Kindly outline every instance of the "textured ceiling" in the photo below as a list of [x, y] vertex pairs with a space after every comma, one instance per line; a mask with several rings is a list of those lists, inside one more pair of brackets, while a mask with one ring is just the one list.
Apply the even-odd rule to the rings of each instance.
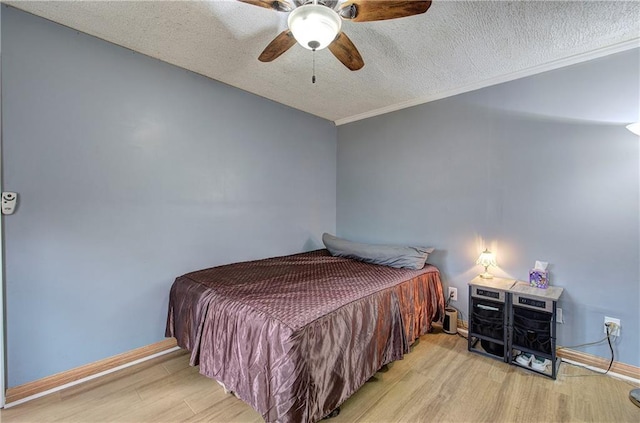
[[394, 20], [360, 23], [345, 21], [342, 28], [358, 48], [365, 62], [364, 68], [354, 72], [348, 70], [327, 50], [316, 52], [316, 84], [311, 83], [313, 53], [297, 45], [271, 63], [261, 63], [256, 59], [269, 42], [286, 27], [287, 14], [234, 1], [4, 1], [15, 7], [225, 83], [332, 121], [338, 124], [423, 102], [605, 54], [638, 46], [640, 38], [640, 2], [604, 1], [435, 1], [425, 14]]

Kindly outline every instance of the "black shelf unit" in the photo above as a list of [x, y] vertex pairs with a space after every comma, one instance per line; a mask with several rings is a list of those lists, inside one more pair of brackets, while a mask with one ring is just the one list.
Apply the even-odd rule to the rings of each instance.
[[[549, 290], [534, 288], [523, 282], [517, 282], [512, 288], [510, 293], [511, 301], [509, 309], [509, 320], [511, 327], [511, 333], [508, 346], [508, 359], [509, 363], [546, 376], [555, 380], [560, 362], [556, 355], [556, 338], [557, 302], [562, 292], [562, 288], [554, 288]], [[529, 366], [523, 365], [516, 361], [517, 353], [528, 353], [538, 358], [546, 359], [551, 362], [547, 369], [542, 371]]]
[[507, 362], [510, 358], [509, 341], [509, 325], [510, 297], [506, 291], [516, 281], [497, 278], [493, 279], [483, 279], [478, 277], [469, 283], [469, 317], [468, 350], [477, 353]]
[[[563, 292], [563, 288], [553, 287], [546, 289], [531, 287], [528, 283], [498, 278], [484, 279], [478, 277], [469, 282], [469, 317], [468, 350], [472, 352], [482, 354], [551, 378], [556, 379], [560, 362], [556, 355], [556, 337], [557, 301]], [[550, 360], [550, 365], [543, 371], [519, 363], [515, 358], [522, 353], [528, 353], [536, 357]]]

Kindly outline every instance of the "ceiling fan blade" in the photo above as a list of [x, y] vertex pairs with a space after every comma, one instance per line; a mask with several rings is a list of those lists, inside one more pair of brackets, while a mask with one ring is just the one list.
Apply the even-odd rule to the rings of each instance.
[[249, 4], [265, 8], [273, 9], [278, 11], [287, 12], [291, 11], [293, 8], [287, 1], [279, 0], [238, 0], [238, 1]]
[[339, 13], [342, 18], [356, 22], [362, 22], [383, 20], [399, 18], [411, 16], [423, 13], [427, 11], [431, 4], [431, 0], [421, 0], [409, 1], [391, 0], [387, 1], [375, 0], [348, 0], [340, 6]]
[[287, 29], [278, 35], [264, 50], [260, 55], [258, 59], [263, 62], [271, 62], [277, 58], [297, 43], [291, 31]]
[[356, 47], [343, 31], [337, 37], [328, 47], [335, 57], [348, 68], [353, 71], [359, 70], [364, 66], [364, 62]]

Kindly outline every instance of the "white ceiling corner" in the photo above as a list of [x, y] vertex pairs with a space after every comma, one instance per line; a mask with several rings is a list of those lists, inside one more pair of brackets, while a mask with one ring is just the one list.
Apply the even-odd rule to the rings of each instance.
[[258, 62], [257, 57], [267, 44], [286, 27], [287, 14], [230, 0], [205, 1], [4, 1], [15, 7], [105, 40], [334, 122], [342, 124], [591, 59], [640, 46], [640, 1], [435, 1], [425, 14], [394, 20], [360, 23], [345, 21], [342, 28], [358, 48], [365, 62], [364, 69], [350, 72], [326, 50], [316, 52], [316, 84], [311, 84], [312, 52], [296, 45], [272, 63]]

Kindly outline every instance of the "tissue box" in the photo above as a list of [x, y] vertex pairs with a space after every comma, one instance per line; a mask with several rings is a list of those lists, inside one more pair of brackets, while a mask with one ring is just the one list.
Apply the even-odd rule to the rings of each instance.
[[545, 289], [547, 288], [549, 283], [548, 278], [548, 272], [544, 270], [533, 269], [529, 271], [530, 282], [530, 286]]

